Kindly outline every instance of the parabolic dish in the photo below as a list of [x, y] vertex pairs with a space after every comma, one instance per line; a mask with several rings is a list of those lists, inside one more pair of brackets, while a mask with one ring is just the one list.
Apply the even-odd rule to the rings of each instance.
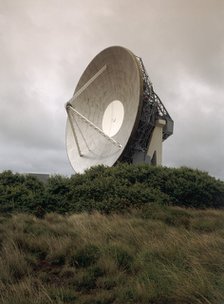
[[80, 79], [74, 93], [73, 97], [66, 106], [68, 114], [66, 129], [66, 139], [67, 153], [72, 166], [76, 172], [81, 173], [92, 166], [100, 164], [111, 166], [120, 158], [125, 148], [135, 132], [138, 124], [142, 108], [143, 81], [140, 68], [137, 60], [134, 54], [125, 48], [116, 46], [105, 49], [94, 58], [87, 67]]

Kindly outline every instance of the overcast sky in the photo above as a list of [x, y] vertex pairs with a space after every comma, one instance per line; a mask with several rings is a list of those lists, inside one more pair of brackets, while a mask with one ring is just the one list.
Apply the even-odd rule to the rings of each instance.
[[224, 179], [224, 0], [218, 0], [12, 0], [0, 0], [0, 171], [9, 169], [18, 172], [42, 172], [54, 174], [71, 174], [73, 171], [67, 158], [65, 147], [65, 130], [66, 114], [64, 108], [65, 102], [71, 98], [77, 83], [84, 69], [97, 53], [109, 46], [120, 45], [128, 48], [142, 58], [157, 93], [168, 110], [175, 123], [175, 132], [164, 144], [163, 164], [172, 167], [188, 166], [206, 171], [219, 178]]

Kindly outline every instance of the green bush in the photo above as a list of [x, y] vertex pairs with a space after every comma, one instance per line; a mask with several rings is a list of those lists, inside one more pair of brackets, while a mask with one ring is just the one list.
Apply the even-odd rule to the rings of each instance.
[[162, 167], [155, 167], [147, 165], [133, 165], [121, 164], [114, 167], [108, 168], [101, 166], [95, 167], [88, 170], [82, 175], [76, 175], [70, 178], [70, 191], [67, 197], [70, 203], [71, 209], [75, 211], [85, 211], [79, 207], [83, 206], [83, 201], [88, 206], [87, 211], [94, 209], [103, 211], [102, 202], [107, 212], [114, 211], [121, 211], [123, 206], [128, 207], [136, 207], [151, 202], [158, 202], [164, 204], [172, 204], [182, 206], [193, 207], [198, 208], [213, 207], [217, 208], [224, 207], [224, 183], [208, 175], [207, 173], [187, 168], [181, 168], [177, 169]]
[[33, 177], [28, 175], [19, 175], [18, 173], [14, 174], [10, 171], [6, 171], [0, 174], [0, 212], [8, 213], [13, 212], [34, 212], [39, 206], [43, 205], [45, 189], [44, 185], [40, 181]]
[[[150, 166], [145, 164], [141, 165], [120, 164], [110, 168], [102, 166], [94, 167], [88, 170], [83, 174], [77, 174], [70, 177], [70, 178], [57, 175], [50, 178], [46, 184], [42, 183], [34, 177], [14, 174], [10, 171], [5, 171], [0, 174], [0, 212], [6, 213], [17, 212], [26, 212], [35, 214], [38, 217], [42, 218], [46, 212], [56, 212], [61, 214], [79, 212], [91, 212], [95, 210], [105, 213], [120, 212], [133, 208], [142, 208], [150, 203], [158, 203], [164, 205], [173, 205], [198, 208], [224, 208], [224, 182], [216, 179], [204, 172], [183, 167], [178, 169], [172, 168]], [[185, 225], [187, 225], [187, 218], [185, 217]]]

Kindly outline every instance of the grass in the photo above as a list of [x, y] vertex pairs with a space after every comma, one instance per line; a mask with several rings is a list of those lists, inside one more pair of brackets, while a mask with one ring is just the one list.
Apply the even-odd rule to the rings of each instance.
[[111, 304], [135, 303], [168, 304], [208, 303], [217, 304], [224, 303], [224, 210], [197, 210], [172, 207], [162, 207], [158, 205], [149, 205], [143, 208], [121, 215], [115, 214], [106, 216], [98, 213], [88, 214], [75, 214], [68, 216], [63, 216], [56, 214], [46, 214], [42, 220], [30, 215], [19, 214], [8, 217], [0, 216], [0, 304], [46, 304], [50, 303]]

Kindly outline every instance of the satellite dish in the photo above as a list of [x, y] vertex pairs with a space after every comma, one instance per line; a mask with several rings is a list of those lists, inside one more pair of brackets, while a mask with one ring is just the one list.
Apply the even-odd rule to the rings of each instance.
[[66, 139], [67, 153], [72, 166], [76, 172], [81, 173], [92, 166], [100, 164], [110, 166], [114, 165], [117, 161], [133, 163], [145, 162], [157, 164], [161, 164], [162, 142], [173, 133], [173, 121], [159, 98], [154, 91], [143, 64], [142, 60], [130, 51], [122, 47], [116, 46], [105, 49], [94, 58], [87, 67], [80, 79], [78, 83], [73, 96], [66, 104], [66, 109], [68, 117], [66, 127]]

